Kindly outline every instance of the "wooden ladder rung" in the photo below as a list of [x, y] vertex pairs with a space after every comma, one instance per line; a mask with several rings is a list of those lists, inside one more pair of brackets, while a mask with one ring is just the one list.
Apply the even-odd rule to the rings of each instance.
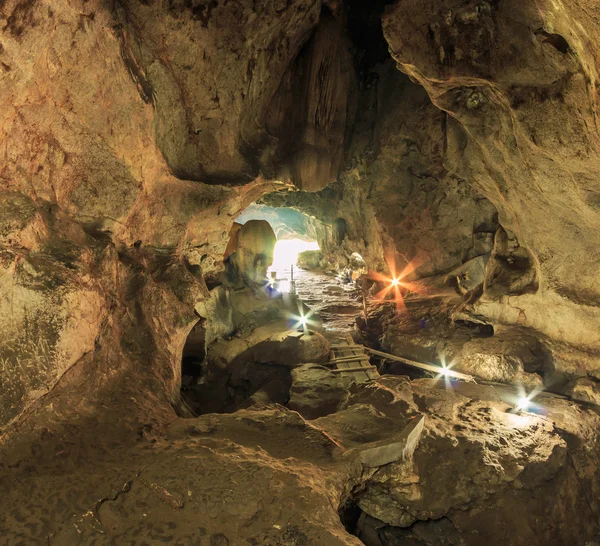
[[355, 355], [351, 356], [332, 359], [331, 358], [330, 363], [350, 362], [353, 361], [368, 361], [370, 360], [368, 355], [363, 354], [361, 355]]
[[353, 372], [365, 371], [366, 372], [377, 370], [377, 366], [367, 366], [369, 367], [364, 367], [344, 368], [340, 368], [332, 370], [331, 369], [332, 373]]

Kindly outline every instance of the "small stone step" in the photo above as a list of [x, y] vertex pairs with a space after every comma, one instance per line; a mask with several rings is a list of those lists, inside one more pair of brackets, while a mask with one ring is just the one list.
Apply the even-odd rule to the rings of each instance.
[[374, 446], [366, 449], [360, 449], [359, 454], [360, 460], [363, 465], [371, 468], [378, 467], [401, 460], [405, 460], [413, 454], [417, 446], [424, 427], [425, 415], [420, 415], [412, 419], [412, 420], [395, 440], [389, 441], [376, 442]]

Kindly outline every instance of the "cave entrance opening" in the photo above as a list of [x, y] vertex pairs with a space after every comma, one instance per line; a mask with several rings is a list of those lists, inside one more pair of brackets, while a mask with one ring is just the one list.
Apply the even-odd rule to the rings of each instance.
[[[278, 290], [285, 293], [293, 290], [298, 297], [321, 318], [325, 330], [333, 334], [346, 334], [353, 330], [355, 321], [363, 312], [361, 295], [354, 289], [353, 279], [347, 278], [350, 274], [344, 275], [345, 259], [333, 254], [348, 234], [349, 229], [345, 219], [339, 218], [327, 224], [294, 208], [283, 206], [270, 206], [254, 202], [240, 214], [236, 220], [236, 224], [243, 224], [251, 220], [265, 220], [270, 224], [277, 237], [273, 262], [268, 272], [268, 276], [276, 281]], [[353, 253], [351, 260], [362, 259], [358, 254]]]
[[313, 241], [298, 239], [279, 239], [275, 245], [273, 261], [270, 270], [276, 270], [289, 268], [292, 265], [298, 265], [298, 260], [301, 253], [313, 251], [317, 252], [320, 251], [319, 243], [315, 240]]
[[278, 289], [282, 292], [290, 292], [292, 289], [292, 281], [296, 285], [305, 283], [310, 281], [311, 274], [302, 267], [298, 268], [299, 265], [310, 266], [309, 261], [317, 268], [320, 254], [320, 249], [317, 241], [309, 241], [298, 239], [282, 239], [277, 241], [274, 251], [273, 262], [268, 271], [271, 278], [278, 279]]
[[267, 272], [268, 278], [280, 292], [287, 293], [294, 291], [304, 294], [310, 291], [310, 287], [314, 286], [316, 272], [320, 270], [322, 255], [318, 240], [321, 227], [318, 221], [294, 209], [286, 207], [273, 207], [254, 203], [242, 212], [236, 220], [236, 224], [242, 225], [251, 220], [262, 220], [268, 222], [272, 228], [277, 238], [273, 254], [273, 261]]

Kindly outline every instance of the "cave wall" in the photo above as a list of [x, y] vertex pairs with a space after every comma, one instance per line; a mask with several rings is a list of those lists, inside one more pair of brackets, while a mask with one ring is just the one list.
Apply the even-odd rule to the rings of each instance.
[[[260, 121], [285, 72], [319, 21], [321, 2], [232, 2], [217, 8], [198, 3], [84, 1], [68, 2], [9, 0], [0, 4], [0, 249], [1, 261], [0, 286], [0, 369], [3, 391], [0, 401], [0, 428], [15, 419], [71, 377], [95, 388], [87, 390], [88, 401], [104, 388], [122, 388], [124, 373], [166, 400], [178, 393], [180, 357], [186, 335], [197, 319], [193, 305], [207, 294], [205, 277], [220, 269], [230, 227], [241, 211], [266, 193], [286, 184], [259, 176], [255, 151], [248, 153], [263, 132]], [[239, 21], [248, 25], [240, 33]], [[73, 399], [86, 398], [81, 391]]]
[[[371, 83], [365, 85], [360, 110], [363, 115], [356, 127], [350, 151], [351, 159], [341, 178], [350, 194], [358, 190], [362, 196], [351, 224], [369, 231], [372, 222], [378, 222], [382, 231], [381, 239], [388, 242], [385, 252], [398, 271], [411, 261], [418, 266], [418, 277], [425, 277], [446, 273], [468, 260], [491, 251], [497, 224], [495, 207], [485, 198], [472, 189], [468, 179], [457, 176], [444, 167], [447, 150], [447, 128], [445, 115], [433, 105], [421, 87], [412, 83], [395, 69], [393, 63], [387, 61], [376, 66]], [[359, 219], [362, 201], [366, 210], [371, 209], [372, 218]], [[350, 210], [352, 198], [345, 198], [339, 211]], [[365, 240], [370, 244], [372, 239], [366, 235]]]
[[[547, 338], [554, 351], [555, 365], [567, 375], [598, 374], [600, 341], [597, 325], [600, 318], [600, 267], [599, 155], [597, 72], [598, 45], [593, 37], [598, 35], [598, 25], [591, 13], [598, 7], [566, 0], [529, 3], [515, 1], [463, 2], [403, 0], [389, 7], [383, 18], [383, 30], [399, 69], [423, 86], [433, 103], [448, 114], [448, 169], [468, 179], [475, 189], [494, 203], [507, 236], [498, 238], [503, 247], [497, 250], [509, 267], [522, 257], [528, 265], [520, 274], [533, 280], [518, 291], [511, 282], [498, 283], [472, 306], [471, 314], [502, 324], [518, 324], [532, 328]], [[497, 290], [504, 283], [504, 294]]]
[[[373, 269], [387, 269], [381, 257], [395, 255], [396, 268], [414, 259], [419, 277], [445, 273], [476, 256], [489, 257], [481, 298], [473, 295], [454, 317], [503, 325], [518, 325], [532, 330], [550, 351], [555, 380], [563, 385], [582, 374], [598, 378], [599, 258], [597, 75], [597, 49], [588, 30], [596, 28], [586, 12], [569, 2], [523, 5], [516, 2], [431, 2], [401, 1], [381, 4], [384, 37], [399, 74], [383, 55], [359, 47], [361, 42], [354, 37], [354, 59], [358, 82], [356, 117], [345, 164], [337, 183], [316, 195], [301, 193], [265, 197], [266, 202], [296, 206], [332, 226], [339, 217], [347, 221], [348, 235], [341, 247], [327, 233], [321, 245], [342, 263], [352, 251], [359, 251]], [[363, 30], [362, 41], [374, 41], [372, 32]], [[515, 13], [524, 24], [515, 26]]]
[[[386, 270], [392, 265], [399, 271], [411, 261], [418, 265], [418, 277], [426, 277], [448, 273], [470, 259], [490, 253], [498, 226], [496, 209], [490, 201], [475, 191], [467, 180], [452, 173], [444, 166], [447, 152], [447, 129], [446, 114], [434, 106], [424, 90], [397, 70], [393, 62], [385, 61], [373, 65], [364, 77], [357, 99], [357, 114], [348, 150], [346, 163], [338, 182], [318, 192], [279, 192], [263, 196], [263, 202], [277, 206], [293, 206], [315, 217], [329, 228], [320, 232], [320, 245], [331, 262], [343, 266], [354, 251], [360, 253], [372, 269]], [[341, 241], [334, 236], [334, 225], [341, 220], [345, 226], [345, 236]]]
[[264, 205], [254, 203], [244, 210], [236, 220], [237, 223], [244, 224], [249, 220], [255, 219], [267, 221], [271, 226], [276, 234], [277, 240], [294, 239], [298, 239], [308, 241], [315, 241], [320, 237], [316, 234], [326, 227], [314, 218], [301, 213], [295, 209], [278, 207], [271, 207]]
[[343, 14], [322, 6], [321, 0], [219, 2], [185, 1], [156, 2], [133, 0], [114, 0], [118, 23], [116, 34], [121, 44], [123, 56], [144, 100], [155, 107], [154, 128], [157, 143], [173, 173], [179, 178], [216, 183], [243, 183], [254, 179], [261, 173], [268, 178], [285, 178], [306, 189], [319, 189], [335, 179], [342, 164], [352, 77], [353, 73], [345, 39]]
[[492, 251], [482, 297], [463, 309], [464, 315], [502, 324], [521, 324], [543, 336], [563, 374], [599, 376], [599, 251], [597, 77], [596, 22], [572, 0], [525, 2], [376, 1], [377, 17], [355, 0], [345, 4], [314, 0], [225, 2], [126, 0], [50, 1], [6, 0], [0, 4], [0, 322], [1, 428], [72, 377], [98, 391], [128, 373], [167, 400], [177, 391], [180, 355], [186, 336], [195, 323], [194, 304], [207, 295], [205, 277], [219, 271], [229, 229], [241, 210], [265, 195], [293, 185], [303, 191], [268, 198], [274, 205], [293, 205], [328, 225], [319, 236], [322, 247], [341, 260], [357, 250], [374, 269], [386, 269], [386, 253], [402, 264], [417, 258], [422, 276], [444, 273], [469, 259]]

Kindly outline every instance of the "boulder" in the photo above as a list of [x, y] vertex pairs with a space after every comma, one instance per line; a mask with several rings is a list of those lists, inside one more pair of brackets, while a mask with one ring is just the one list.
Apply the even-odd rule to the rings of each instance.
[[506, 383], [519, 384], [531, 389], [543, 384], [542, 377], [534, 373], [544, 365], [543, 355], [535, 352], [539, 349], [539, 343], [532, 337], [515, 329], [504, 334], [500, 332], [492, 337], [483, 337], [473, 338], [462, 346], [462, 350], [455, 366], [456, 370], [465, 373], [490, 381]]
[[267, 270], [273, 262], [274, 247], [276, 242], [276, 236], [269, 223], [264, 220], [250, 220], [234, 232], [235, 242], [235, 251], [231, 254], [230, 259], [235, 268], [237, 273], [242, 279], [251, 281], [260, 284], [266, 283]]
[[298, 267], [307, 270], [316, 269], [320, 267], [320, 262], [323, 256], [321, 250], [307, 250], [299, 253], [297, 263]]
[[338, 374], [334, 374], [327, 368], [314, 364], [305, 364], [292, 370], [292, 385], [290, 389], [290, 398], [288, 404], [289, 408], [298, 412], [306, 419], [315, 419], [335, 412], [343, 401], [348, 397], [348, 392]]
[[596, 405], [600, 405], [600, 381], [588, 377], [577, 379], [571, 388], [569, 394], [575, 400], [591, 403]]

